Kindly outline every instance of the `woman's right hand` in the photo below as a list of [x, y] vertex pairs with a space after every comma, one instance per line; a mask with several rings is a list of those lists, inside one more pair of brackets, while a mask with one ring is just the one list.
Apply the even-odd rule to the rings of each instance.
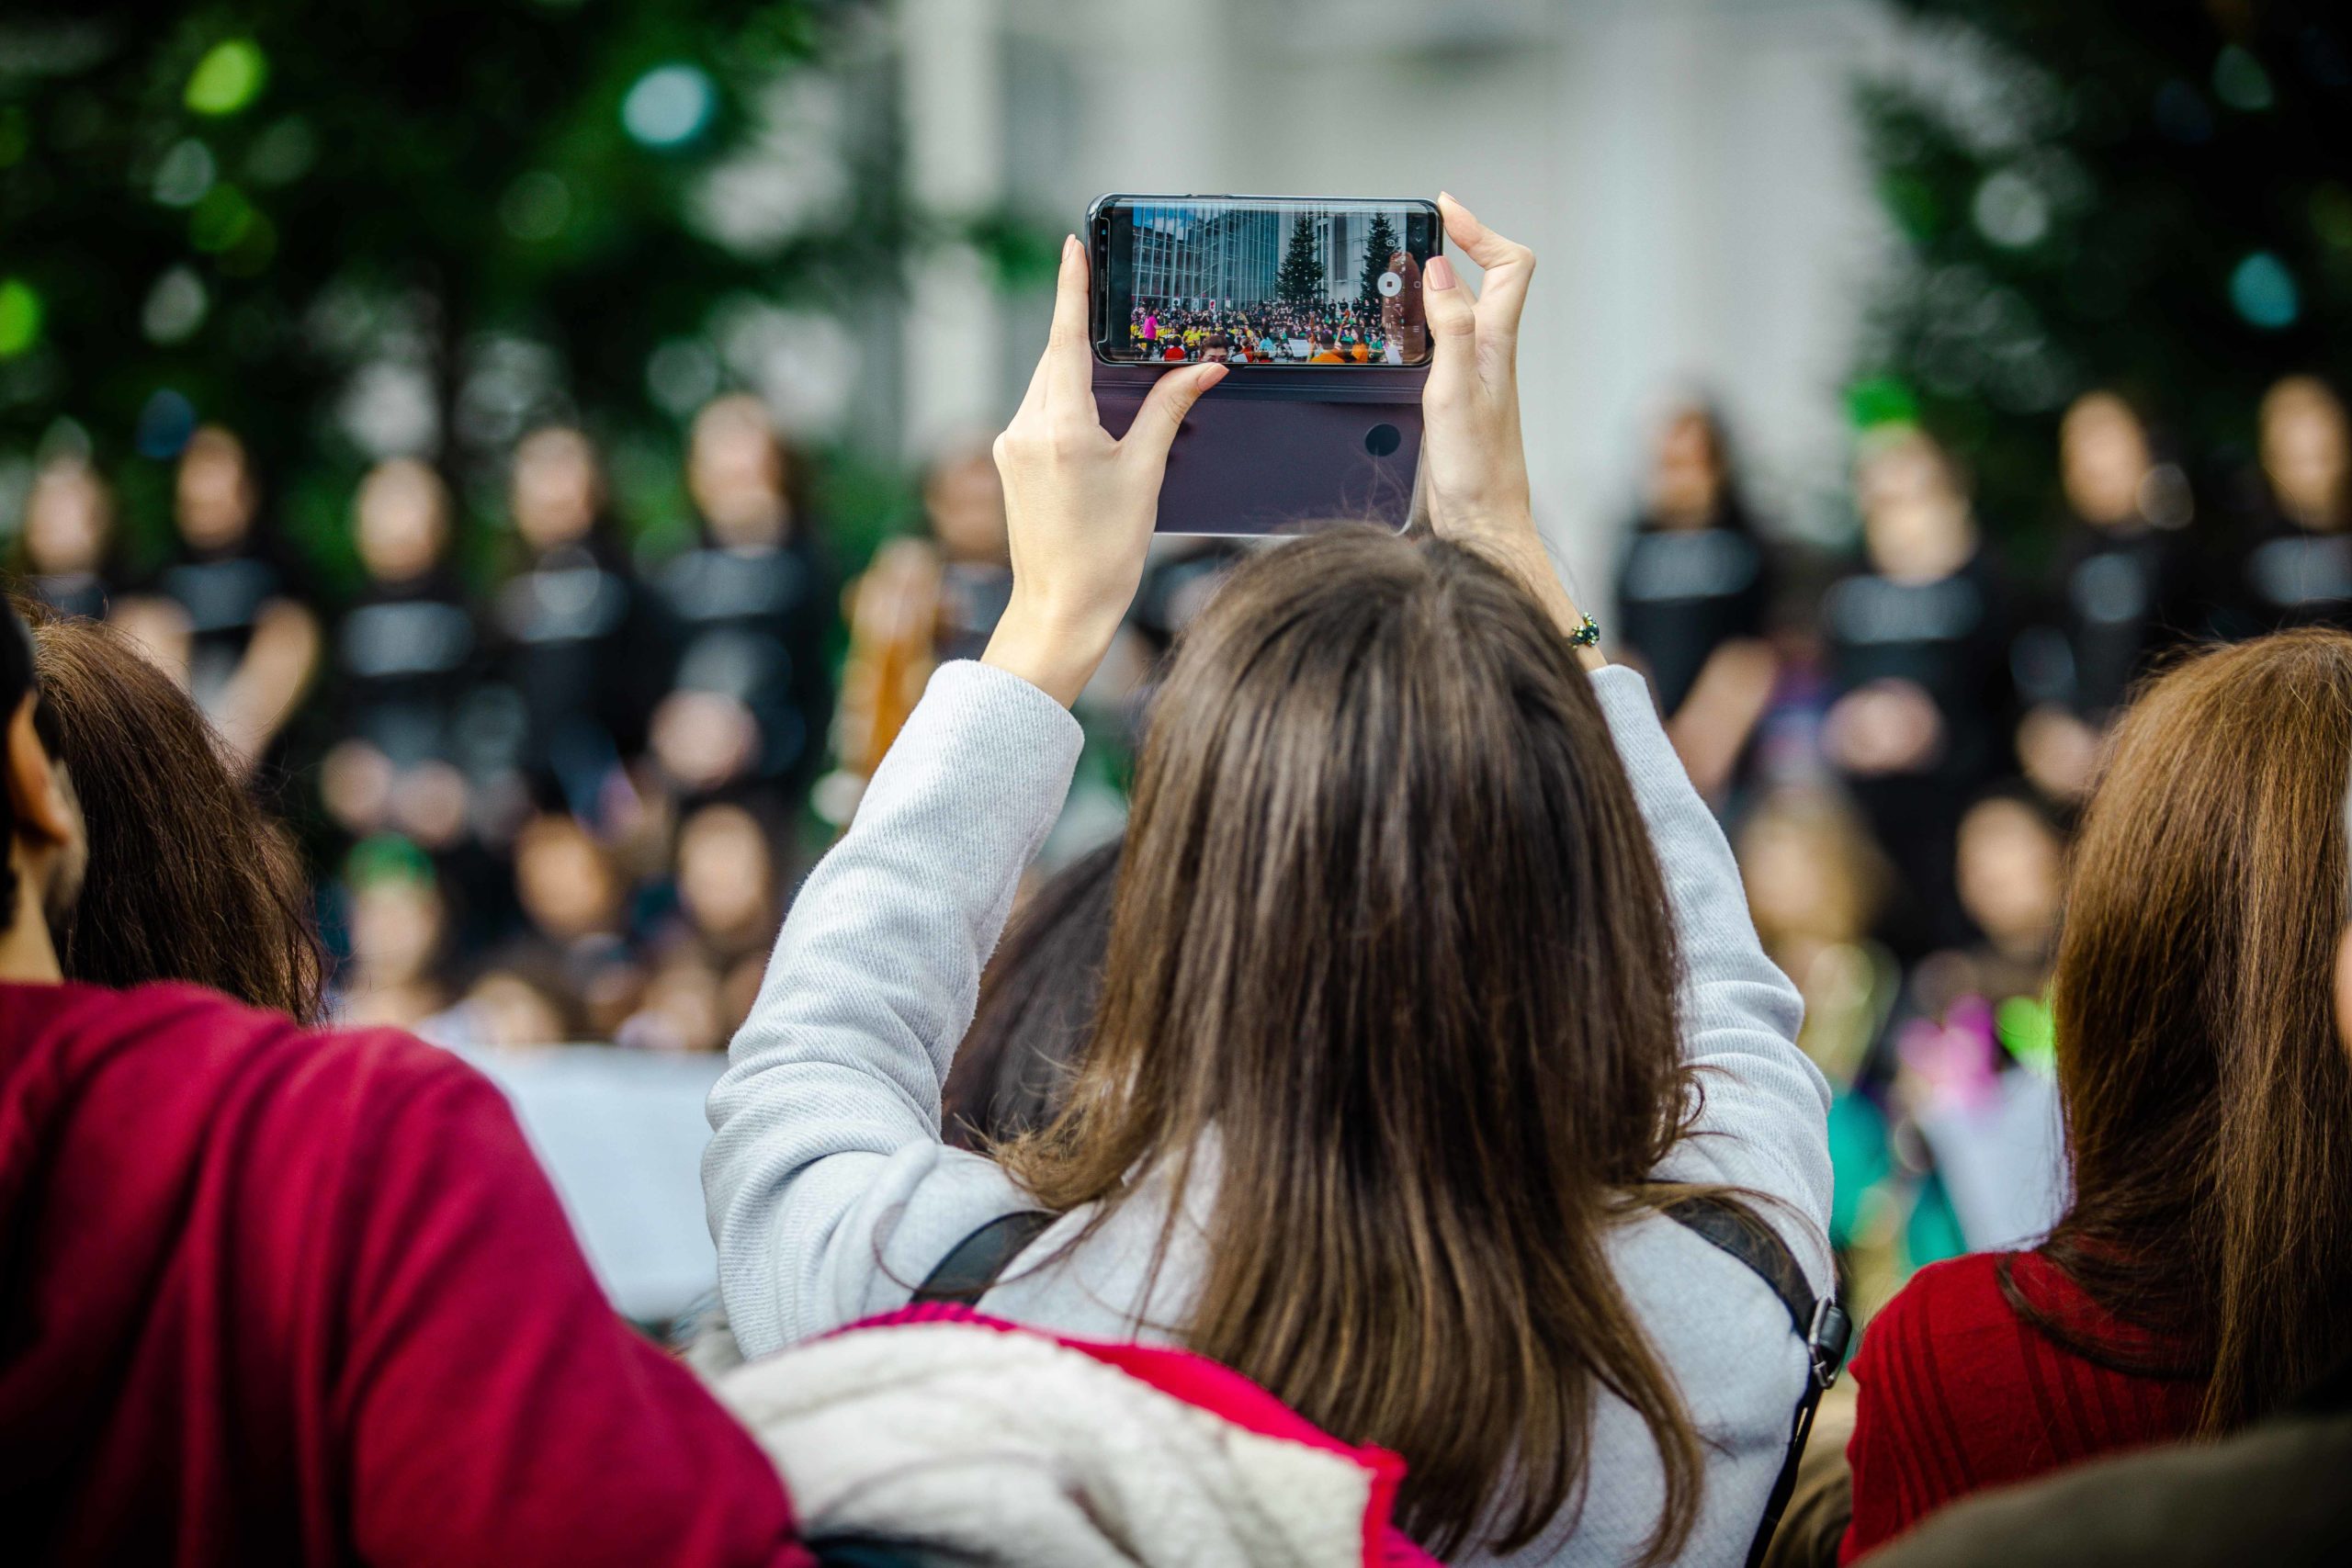
[[[1577, 631], [1584, 619], [1553, 567], [1534, 522], [1521, 427], [1516, 370], [1517, 330], [1536, 257], [1530, 249], [1493, 232], [1454, 197], [1442, 193], [1438, 200], [1449, 240], [1484, 269], [1483, 293], [1474, 296], [1444, 255], [1433, 256], [1423, 270], [1423, 295], [1432, 344], [1432, 365], [1423, 391], [1424, 430], [1421, 467], [1428, 519], [1438, 536], [1472, 547], [1520, 578], [1567, 634]], [[1579, 649], [1589, 667], [1602, 662], [1596, 649]]]
[[1088, 330], [1088, 258], [1075, 236], [1065, 241], [1050, 339], [1018, 412], [992, 448], [1005, 491], [1013, 581], [1011, 600], [983, 655], [983, 661], [1017, 674], [1069, 706], [1099, 666], [1137, 591], [1154, 529], [1160, 487], [1171, 443], [1193, 403], [1227, 372], [1221, 363], [1170, 369], [1158, 378], [1123, 440], [1102, 427], [1093, 396]]

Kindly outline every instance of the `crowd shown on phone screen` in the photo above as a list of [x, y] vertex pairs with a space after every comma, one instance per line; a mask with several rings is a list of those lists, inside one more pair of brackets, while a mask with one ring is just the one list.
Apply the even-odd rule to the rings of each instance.
[[[1019, 602], [1001, 464], [1018, 471], [1021, 431], [934, 453], [909, 527], [848, 572], [808, 457], [753, 395], [718, 397], [684, 431], [683, 528], [624, 525], [593, 429], [549, 423], [514, 445], [499, 513], [481, 536], [432, 463], [397, 456], [368, 468], [349, 498], [358, 581], [328, 589], [236, 430], [200, 426], [172, 458], [168, 553], [133, 560], [110, 471], [68, 442], [40, 464], [9, 560], [69, 760], [139, 707], [171, 811], [141, 820], [138, 779], [91, 761], [94, 864], [155, 863], [151, 892], [100, 879], [57, 940], [94, 979], [175, 950], [191, 976], [301, 1018], [397, 1026], [445, 1045], [719, 1053], [743, 1030], [707, 1174], [733, 1335], [755, 1357], [854, 1321], [991, 1212], [997, 1180], [1096, 1217], [1000, 1297], [1023, 1323], [1102, 1338], [1072, 1257], [1155, 1305], [1125, 1173], [1172, 1166], [1181, 1209], [1200, 1144], [1225, 1172], [1211, 1229], [1249, 1213], [1246, 1183], [1322, 1203], [1339, 1280], [1375, 1221], [1437, 1278], [1461, 1216], [1420, 1208], [1359, 1157], [1446, 1162], [1473, 1188], [1506, 1143], [1450, 1149], [1433, 1104], [1294, 1164], [1283, 1139], [1322, 1136], [1285, 1092], [1375, 1103], [1428, 1066], [1401, 1047], [1354, 1079], [1315, 1049], [1295, 1077], [1249, 1010], [1349, 989], [1309, 957], [1248, 952], [1264, 908], [1221, 904], [1215, 869], [1307, 865], [1315, 896], [1362, 911], [1413, 1039], [1483, 1041], [1490, 1077], [1604, 1108], [1515, 1129], [1545, 1178], [1527, 1213], [1575, 1238], [1553, 1294], [1458, 1301], [1464, 1344], [1579, 1344], [1564, 1416], [1499, 1394], [1475, 1432], [1470, 1391], [1347, 1385], [1430, 1351], [1334, 1285], [1321, 1297], [1229, 1256], [1171, 1263], [1216, 1319], [1189, 1340], [1330, 1431], [1371, 1430], [1408, 1453], [1397, 1523], [1425, 1546], [1542, 1562], [1576, 1538], [1649, 1552], [1743, 1551], [1754, 1518], [1719, 1518], [1706, 1478], [1765, 1490], [1780, 1450], [1707, 1456], [1713, 1395], [1690, 1387], [1721, 1325], [1657, 1303], [1725, 1284], [1669, 1245], [1606, 1249], [1566, 1146], [1630, 1190], [1727, 1187], [1825, 1213], [1838, 1298], [1860, 1326], [1860, 1401], [1838, 1432], [1822, 1551], [1851, 1561], [1973, 1492], [2160, 1439], [2233, 1437], [2327, 1391], [2352, 1343], [2352, 1110], [2334, 1017], [2345, 888], [2280, 896], [2317, 854], [2343, 883], [2352, 634], [2352, 421], [2326, 381], [2294, 375], [2262, 398], [2244, 454], [2175, 449], [2156, 408], [2108, 389], [2076, 398], [2055, 428], [2042, 520], [1982, 516], [1964, 462], [1908, 423], [1855, 435], [1849, 551], [1800, 542], [1756, 501], [1724, 418], [1691, 402], [1656, 421], [1609, 584], [1586, 585], [1613, 672], [1556, 690], [1515, 664], [1553, 622], [1441, 522], [1429, 548], [1343, 533], [1297, 546], [1159, 539], [1108, 651], [1062, 694], [971, 665]], [[1433, 267], [1431, 325], [1408, 345], [1377, 306], [1136, 309], [1131, 351], [1174, 366], [1418, 360], [1449, 307]], [[1407, 779], [1393, 819], [1347, 843], [1298, 802], [1385, 798], [1348, 771], [1372, 752], [1298, 745], [1300, 711], [1352, 742], [1363, 685], [1299, 639], [1303, 626], [1352, 637], [1384, 721], [1451, 704], [1453, 779]], [[1476, 810], [1591, 852], [1590, 895], [1618, 913], [1416, 927], [1409, 888], [1443, 901], [1521, 874], [1479, 849], [1462, 778], [1484, 766]], [[946, 1150], [905, 1156], [906, 1098], [845, 1081], [842, 1063], [957, 1014], [978, 1006], [944, 1079]], [[1565, 1008], [1610, 1023], [1588, 1083], [1510, 1050], [1543, 998], [1512, 963], [1538, 951], [1617, 987]], [[1494, 995], [1412, 1004], [1406, 975], [1440, 944]], [[2022, 1324], [2056, 1348], [1955, 1357], [1950, 1325]], [[1816, 1080], [1827, 1109], [1825, 1179], [1765, 1135], [1805, 1122]], [[1544, 794], [1615, 739], [1631, 783], [1573, 798]], [[994, 953], [991, 866], [1042, 843]], [[1168, 1071], [1159, 1041], [1215, 1032], [1222, 1084]], [[1193, 923], [1182, 953], [1155, 948], [1136, 911], [1144, 886]], [[1495, 760], [1532, 710], [1568, 739], [1518, 771]], [[1683, 1121], [1652, 1116], [1690, 1072], [1731, 1084]], [[891, 1210], [825, 1165], [887, 1156]], [[245, 840], [275, 847], [240, 867], [179, 851]], [[172, 705], [176, 689], [211, 722], [227, 771]], [[1278, 581], [1284, 550], [1315, 559], [1319, 589]], [[1445, 616], [1477, 654], [1437, 673]], [[1753, 1363], [1797, 1349], [1770, 1314]], [[254, 936], [206, 946], [208, 908]], [[121, 646], [150, 661], [128, 682], [105, 661]], [[1284, 831], [1232, 829], [1236, 797]], [[1585, 1473], [1623, 1489], [1567, 1506]], [[1444, 859], [1407, 868], [1383, 834]], [[1786, 1438], [1777, 1384], [1755, 1403]]]

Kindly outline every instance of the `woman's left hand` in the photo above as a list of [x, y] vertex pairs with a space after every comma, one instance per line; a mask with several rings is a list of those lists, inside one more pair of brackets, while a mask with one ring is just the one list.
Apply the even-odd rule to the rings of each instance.
[[982, 660], [1029, 681], [1068, 706], [1099, 667], [1139, 585], [1156, 520], [1159, 491], [1171, 442], [1194, 400], [1226, 374], [1225, 365], [1212, 363], [1168, 372], [1154, 386], [1124, 439], [1114, 439], [1100, 423], [1093, 397], [1088, 329], [1088, 263], [1083, 247], [1071, 236], [1064, 243], [1051, 335], [1018, 412], [992, 446], [1005, 491], [1013, 583], [1011, 598]]

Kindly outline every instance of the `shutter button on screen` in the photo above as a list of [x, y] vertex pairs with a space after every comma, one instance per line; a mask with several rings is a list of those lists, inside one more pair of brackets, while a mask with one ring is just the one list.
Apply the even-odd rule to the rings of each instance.
[[1401, 434], [1394, 423], [1381, 423], [1374, 425], [1367, 430], [1363, 438], [1363, 445], [1367, 452], [1374, 457], [1385, 457], [1396, 452], [1401, 445]]

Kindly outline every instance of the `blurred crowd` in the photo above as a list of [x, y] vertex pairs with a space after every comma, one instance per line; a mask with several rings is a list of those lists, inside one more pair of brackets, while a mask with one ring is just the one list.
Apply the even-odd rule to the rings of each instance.
[[349, 524], [363, 579], [356, 592], [332, 596], [276, 525], [268, 485], [232, 431], [200, 428], [175, 458], [170, 558], [151, 570], [127, 570], [107, 479], [71, 451], [46, 462], [30, 490], [19, 545], [20, 590], [65, 614], [111, 617], [195, 694], [257, 785], [297, 824], [320, 871], [322, 922], [337, 947], [343, 1012], [355, 1021], [401, 1023], [456, 1042], [520, 1043], [601, 1038], [697, 1051], [718, 1047], [756, 986], [799, 815], [827, 750], [839, 595], [794, 461], [754, 398], [714, 400], [693, 423], [685, 470], [695, 526], [692, 546], [662, 560], [634, 555], [611, 514], [598, 451], [580, 429], [544, 427], [522, 439], [512, 457], [504, 559], [487, 582], [465, 571], [450, 491], [435, 468], [408, 457], [379, 462], [356, 488]]
[[[267, 485], [232, 431], [199, 429], [176, 458], [172, 557], [153, 570], [126, 570], [107, 477], [69, 450], [39, 470], [17, 541], [17, 588], [62, 613], [111, 617], [189, 687], [273, 802], [304, 828], [345, 1018], [401, 1024], [451, 1043], [523, 1044], [595, 1039], [689, 1052], [719, 1049], [750, 1006], [785, 898], [805, 860], [846, 816], [937, 660], [978, 653], [1011, 591], [1001, 494], [984, 450], [950, 450], [925, 476], [922, 525], [843, 582], [798, 459], [756, 398], [734, 394], [706, 406], [686, 438], [690, 545], [659, 559], [632, 548], [612, 517], [597, 448], [579, 428], [538, 428], [513, 451], [497, 570], [468, 572], [449, 490], [432, 466], [397, 457], [368, 469], [350, 502], [361, 586], [330, 597], [274, 525]], [[2177, 645], [2316, 621], [2352, 626], [2352, 441], [2339, 398], [2316, 378], [2282, 380], [2258, 409], [2259, 446], [2243, 460], [2169, 452], [2146, 413], [2109, 391], [2080, 398], [2060, 424], [2050, 494], [2062, 521], [1979, 519], [1962, 467], [1916, 427], [1866, 433], [1851, 473], [1860, 546], [1849, 560], [1795, 545], [1751, 510], [1724, 424], [1704, 407], [1678, 407], [1661, 423], [1604, 623], [1613, 655], [1645, 668], [1679, 750], [1731, 829], [1765, 940], [1809, 1000], [1804, 1044], [1838, 1087], [1839, 1241], [1890, 1289], [1920, 1260], [2035, 1233], [2057, 1203], [2044, 980], [2070, 818], [2130, 686]], [[1081, 708], [1102, 754], [1050, 860], [1069, 858], [1117, 832], [1116, 783], [1151, 666], [1242, 547], [1227, 542], [1163, 540], [1121, 646]], [[1298, 331], [1379, 352], [1379, 310], [1312, 322], [1154, 313], [1138, 330], [1202, 354]]]
[[[615, 520], [595, 443], [571, 425], [533, 430], [513, 450], [494, 551], [471, 548], [444, 476], [419, 459], [395, 457], [367, 470], [349, 503], [360, 585], [338, 594], [277, 525], [267, 482], [233, 431], [198, 428], [175, 459], [169, 557], [134, 569], [107, 476], [74, 448], [43, 462], [28, 495], [7, 586], [61, 614], [111, 619], [193, 694], [255, 786], [296, 829], [315, 873], [320, 922], [335, 955], [335, 1010], [345, 1021], [404, 1026], [446, 1043], [522, 1046], [594, 1040], [677, 1051], [718, 1051], [751, 1007], [789, 886], [842, 821], [938, 660], [977, 655], [1008, 599], [1011, 579], [1001, 482], [984, 446], [950, 447], [924, 477], [922, 527], [887, 546], [846, 585], [809, 496], [808, 471], [756, 397], [718, 398], [692, 422], [684, 467], [694, 525], [686, 548], [650, 556]], [[1198, 596], [1186, 588], [1231, 551], [1193, 541], [1156, 563], [1109, 682], [1131, 692]], [[1117, 830], [1107, 784], [1072, 819], [1082, 840]], [[1128, 716], [1117, 695], [1092, 704], [1115, 753]]]
[[1679, 407], [1661, 424], [1643, 505], [1620, 556], [1611, 651], [1647, 668], [1677, 748], [1732, 831], [1759, 932], [1808, 1003], [1802, 1043], [1835, 1085], [1836, 1235], [1863, 1316], [1922, 1262], [2041, 1235], [2064, 1203], [2047, 982], [2071, 821], [2133, 683], [2188, 645], [2312, 623], [2352, 627], [2352, 438], [2339, 395], [2313, 377], [2280, 380], [2253, 412], [2257, 442], [2243, 455], [2169, 451], [2151, 413], [2110, 390], [2079, 397], [2059, 423], [2048, 495], [2054, 520], [1980, 518], [1963, 467], [1922, 431], [1894, 425], [1862, 437], [1851, 476], [1860, 548], [1847, 560], [1788, 545], [1749, 510], [1723, 423], [1702, 407]]
[[[1330, 300], [1304, 305], [1267, 302], [1251, 307], [1136, 306], [1130, 312], [1127, 346], [1133, 358], [1148, 361], [1399, 365], [1419, 361], [1426, 353], [1426, 325], [1393, 299], [1372, 303], [1357, 300]], [[1409, 257], [1397, 254], [1399, 266], [1417, 271]]]

